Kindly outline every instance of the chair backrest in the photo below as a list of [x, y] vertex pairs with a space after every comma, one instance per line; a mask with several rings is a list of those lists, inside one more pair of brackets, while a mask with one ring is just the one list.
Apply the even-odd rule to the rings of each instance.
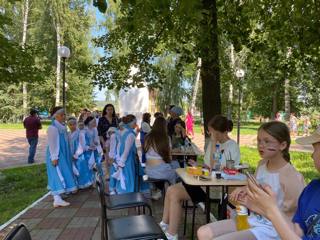
[[30, 234], [28, 230], [24, 224], [18, 224], [18, 225], [14, 227], [4, 239], [5, 240], [32, 240]]

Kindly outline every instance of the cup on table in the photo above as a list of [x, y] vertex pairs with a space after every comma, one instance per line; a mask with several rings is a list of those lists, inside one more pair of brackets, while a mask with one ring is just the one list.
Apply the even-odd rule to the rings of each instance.
[[202, 170], [202, 174], [205, 176], [209, 176], [209, 170], [204, 168]]
[[227, 160], [226, 163], [226, 168], [230, 169], [234, 169], [235, 167], [235, 161], [233, 160]]
[[221, 179], [222, 177], [221, 173], [222, 172], [218, 171], [216, 172], [215, 173], [216, 179]]

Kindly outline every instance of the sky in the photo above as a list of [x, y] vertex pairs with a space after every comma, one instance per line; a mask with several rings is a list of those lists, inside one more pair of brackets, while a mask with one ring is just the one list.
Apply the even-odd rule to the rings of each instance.
[[[95, 96], [94, 100], [97, 101], [104, 101], [105, 99], [105, 93], [106, 89], [99, 90], [98, 86], [97, 88], [96, 86], [94, 89]], [[105, 17], [102, 13], [100, 13], [96, 7], [94, 7], [91, 5], [95, 13], [96, 21], [99, 25], [99, 23], [104, 21]], [[91, 33], [92, 37], [96, 37], [104, 34], [105, 33], [105, 29], [99, 29], [96, 27], [95, 27], [91, 29]], [[95, 49], [93, 50], [96, 52], [101, 56], [104, 55], [103, 49], [101, 48], [97, 48], [93, 46], [90, 46]]]

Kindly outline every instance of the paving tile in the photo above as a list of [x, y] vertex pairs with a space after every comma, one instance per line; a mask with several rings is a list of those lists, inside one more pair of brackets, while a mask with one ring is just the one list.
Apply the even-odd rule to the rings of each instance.
[[38, 229], [31, 231], [31, 234], [32, 240], [56, 240], [62, 231], [64, 229], [47, 229], [45, 230], [41, 229]]
[[23, 219], [30, 218], [28, 219], [35, 218], [43, 218], [50, 214], [50, 211], [51, 213], [53, 209], [37, 209], [31, 208], [33, 209], [30, 209], [19, 218]]
[[36, 227], [43, 219], [44, 218], [38, 218], [24, 219], [20, 219], [20, 218], [14, 221], [15, 224], [19, 224], [22, 223], [26, 225], [29, 231], [30, 231]]
[[37, 204], [32, 208], [36, 209], [53, 209], [53, 206], [52, 199], [49, 201], [42, 201]]
[[66, 207], [62, 208], [58, 208], [53, 210], [48, 216], [48, 218], [70, 218], [74, 216], [78, 209], [68, 208], [69, 207]]
[[99, 221], [99, 218], [97, 217], [74, 217], [71, 221], [67, 226], [66, 228], [77, 228], [94, 227], [94, 229], [97, 225]]
[[68, 228], [63, 231], [59, 237], [58, 240], [74, 240], [72, 239], [81, 240], [90, 240], [95, 230], [95, 227], [82, 227], [80, 228]]
[[61, 229], [65, 228], [66, 225], [70, 222], [71, 218], [46, 218], [42, 220], [37, 226], [38, 229]]
[[77, 217], [100, 217], [101, 215], [101, 209], [99, 208], [80, 208], [75, 215]]
[[82, 208], [99, 208], [100, 210], [100, 205], [99, 201], [86, 201], [82, 206]]
[[91, 240], [101, 240], [101, 227], [97, 227], [94, 232], [92, 237]]

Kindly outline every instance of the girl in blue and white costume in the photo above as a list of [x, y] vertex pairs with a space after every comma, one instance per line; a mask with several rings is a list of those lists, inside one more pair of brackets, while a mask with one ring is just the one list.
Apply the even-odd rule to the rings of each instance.
[[[109, 169], [110, 176], [112, 176], [117, 170], [117, 147], [120, 141], [120, 130], [114, 127], [110, 127], [107, 132], [107, 137], [109, 140], [110, 147], [109, 145], [108, 147], [109, 151], [108, 155], [110, 163], [111, 163]], [[117, 192], [115, 192], [117, 180], [114, 177], [110, 177], [109, 182], [109, 189], [110, 195], [113, 195]]]
[[91, 171], [95, 165], [96, 166], [101, 175], [102, 174], [103, 174], [101, 166], [101, 161], [103, 152], [100, 144], [100, 140], [98, 134], [96, 120], [93, 116], [88, 116], [84, 122], [85, 126], [84, 133], [85, 137], [85, 141], [84, 152], [85, 158], [88, 162], [88, 166]]
[[69, 140], [72, 158], [73, 158], [73, 171], [76, 177], [77, 183], [79, 189], [83, 189], [87, 188], [91, 186], [93, 182], [93, 178], [92, 171], [91, 172], [88, 165], [88, 161], [85, 158], [84, 154], [85, 142], [85, 134], [83, 130], [79, 130], [77, 127], [77, 122], [76, 118], [72, 117], [70, 117], [67, 122], [69, 128], [71, 132], [69, 134]]
[[71, 204], [67, 202], [61, 198], [60, 194], [64, 193], [73, 192], [77, 190], [77, 188], [74, 177], [72, 169], [72, 162], [66, 127], [64, 126], [65, 118], [65, 110], [61, 107], [56, 107], [52, 109], [51, 115], [53, 120], [47, 131], [48, 140], [48, 144], [46, 154], [46, 161], [48, 180], [48, 188], [53, 196], [54, 200], [53, 205], [55, 207], [63, 207]]
[[118, 144], [117, 171], [113, 176], [118, 180], [116, 186], [116, 190], [117, 194], [134, 192], [137, 190], [136, 187], [137, 178], [136, 177], [136, 155], [137, 151], [135, 141], [136, 137], [136, 133], [134, 130], [137, 126], [136, 121], [136, 117], [133, 115], [128, 115], [122, 118], [122, 122], [124, 123], [124, 130], [120, 134], [120, 144]]

